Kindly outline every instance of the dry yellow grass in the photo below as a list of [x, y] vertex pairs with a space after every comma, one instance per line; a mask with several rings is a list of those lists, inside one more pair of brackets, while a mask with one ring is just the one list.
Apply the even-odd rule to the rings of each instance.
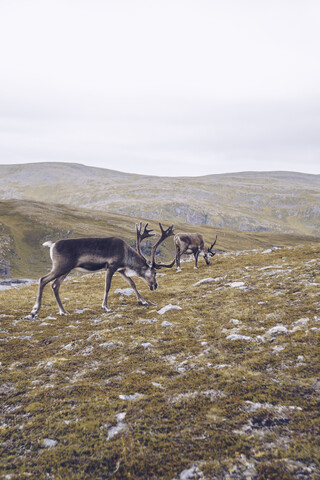
[[[70, 315], [60, 318], [50, 287], [46, 288], [39, 317], [33, 320], [25, 319], [32, 307], [36, 293], [36, 285], [1, 292], [0, 326], [2, 419], [0, 424], [1, 446], [0, 476], [14, 480], [28, 478], [69, 480], [104, 479], [238, 479], [249, 478], [263, 480], [316, 479], [320, 476], [319, 453], [319, 417], [320, 245], [277, 249], [265, 254], [262, 250], [215, 256], [209, 268], [200, 260], [198, 271], [193, 270], [193, 262], [182, 264], [183, 272], [177, 275], [174, 268], [159, 278], [159, 290], [150, 292], [142, 281], [136, 282], [144, 298], [155, 303], [140, 307], [133, 296], [115, 294], [114, 289], [127, 287], [120, 278], [114, 277], [110, 298], [111, 314], [103, 313], [100, 307], [103, 295], [103, 275], [75, 276], [65, 281], [61, 288], [61, 296]], [[157, 311], [169, 304], [181, 307], [161, 315]]]

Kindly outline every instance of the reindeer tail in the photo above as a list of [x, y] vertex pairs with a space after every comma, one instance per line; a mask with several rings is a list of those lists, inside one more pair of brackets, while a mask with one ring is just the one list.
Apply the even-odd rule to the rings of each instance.
[[45, 242], [41, 245], [46, 246], [50, 248], [54, 243], [55, 242], [49, 241]]

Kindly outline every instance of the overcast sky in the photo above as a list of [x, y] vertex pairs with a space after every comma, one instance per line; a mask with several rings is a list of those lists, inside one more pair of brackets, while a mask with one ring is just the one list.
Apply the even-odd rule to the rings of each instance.
[[72, 162], [129, 172], [159, 175], [199, 175], [248, 170], [288, 170], [320, 174], [320, 0], [0, 0], [0, 164], [47, 161]]

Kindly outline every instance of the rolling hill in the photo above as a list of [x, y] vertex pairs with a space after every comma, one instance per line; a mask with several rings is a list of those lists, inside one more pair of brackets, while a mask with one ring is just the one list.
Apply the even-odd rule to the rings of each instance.
[[201, 225], [245, 231], [263, 231], [320, 236], [320, 176], [290, 172], [247, 172], [196, 177], [155, 177], [123, 173], [105, 169], [93, 168], [78, 164], [58, 163], [36, 163], [38, 164], [0, 165], [0, 199], [5, 200], [14, 199], [38, 201], [111, 213], [118, 213], [135, 217], [166, 220], [194, 225]]
[[[60, 238], [71, 238], [89, 236], [120, 236], [134, 246], [135, 240], [135, 222], [145, 219], [112, 213], [25, 200], [9, 200], [0, 202], [0, 268], [2, 263], [2, 276], [11, 276], [21, 278], [36, 278], [48, 271], [51, 265], [48, 248], [42, 247], [42, 243], [49, 240], [56, 240]], [[293, 245], [314, 242], [315, 238], [311, 236], [286, 234], [275, 232], [248, 232], [204, 225], [197, 226], [174, 221], [175, 231], [189, 231], [202, 233], [207, 243], [212, 242], [218, 233], [216, 248], [221, 251], [230, 251]], [[174, 254], [174, 248], [172, 239], [168, 239], [161, 248], [160, 255], [163, 259], [171, 259]], [[160, 231], [156, 221], [151, 220], [150, 224], [156, 233]], [[146, 254], [150, 249], [151, 241], [144, 241]], [[167, 221], [163, 225], [170, 225]]]

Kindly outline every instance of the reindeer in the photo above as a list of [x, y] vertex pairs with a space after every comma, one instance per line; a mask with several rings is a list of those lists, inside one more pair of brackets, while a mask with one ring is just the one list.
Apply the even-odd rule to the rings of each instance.
[[161, 235], [152, 248], [150, 261], [145, 258], [141, 251], [141, 240], [155, 235], [152, 229], [148, 229], [146, 224], [142, 233], [142, 223], [136, 224], [137, 244], [137, 251], [119, 237], [95, 238], [61, 239], [55, 242], [46, 242], [42, 245], [50, 247], [50, 255], [52, 262], [52, 268], [50, 272], [39, 280], [39, 287], [37, 299], [31, 313], [33, 319], [40, 310], [43, 289], [49, 282], [53, 282], [52, 287], [59, 309], [59, 315], [67, 315], [59, 295], [59, 289], [62, 282], [73, 269], [89, 272], [94, 272], [100, 270], [106, 270], [104, 298], [102, 304], [103, 311], [110, 312], [107, 301], [113, 275], [118, 272], [134, 291], [139, 304], [144, 305], [148, 304], [140, 295], [131, 277], [136, 275], [142, 278], [147, 284], [151, 291], [157, 289], [156, 270], [164, 267], [171, 268], [175, 262], [175, 258], [171, 264], [155, 263], [156, 249], [165, 239], [174, 234], [173, 224], [165, 231], [160, 223]]
[[198, 269], [198, 259], [200, 252], [202, 252], [206, 263], [208, 265], [210, 264], [209, 257], [214, 256], [216, 252], [212, 251], [212, 249], [215, 244], [217, 240], [217, 235], [214, 243], [210, 247], [206, 247], [204, 240], [202, 235], [198, 233], [177, 233], [174, 237], [174, 241], [176, 252], [176, 256], [177, 272], [181, 272], [180, 263], [180, 256], [186, 253], [189, 254], [193, 253], [195, 260], [195, 264], [194, 268]]

